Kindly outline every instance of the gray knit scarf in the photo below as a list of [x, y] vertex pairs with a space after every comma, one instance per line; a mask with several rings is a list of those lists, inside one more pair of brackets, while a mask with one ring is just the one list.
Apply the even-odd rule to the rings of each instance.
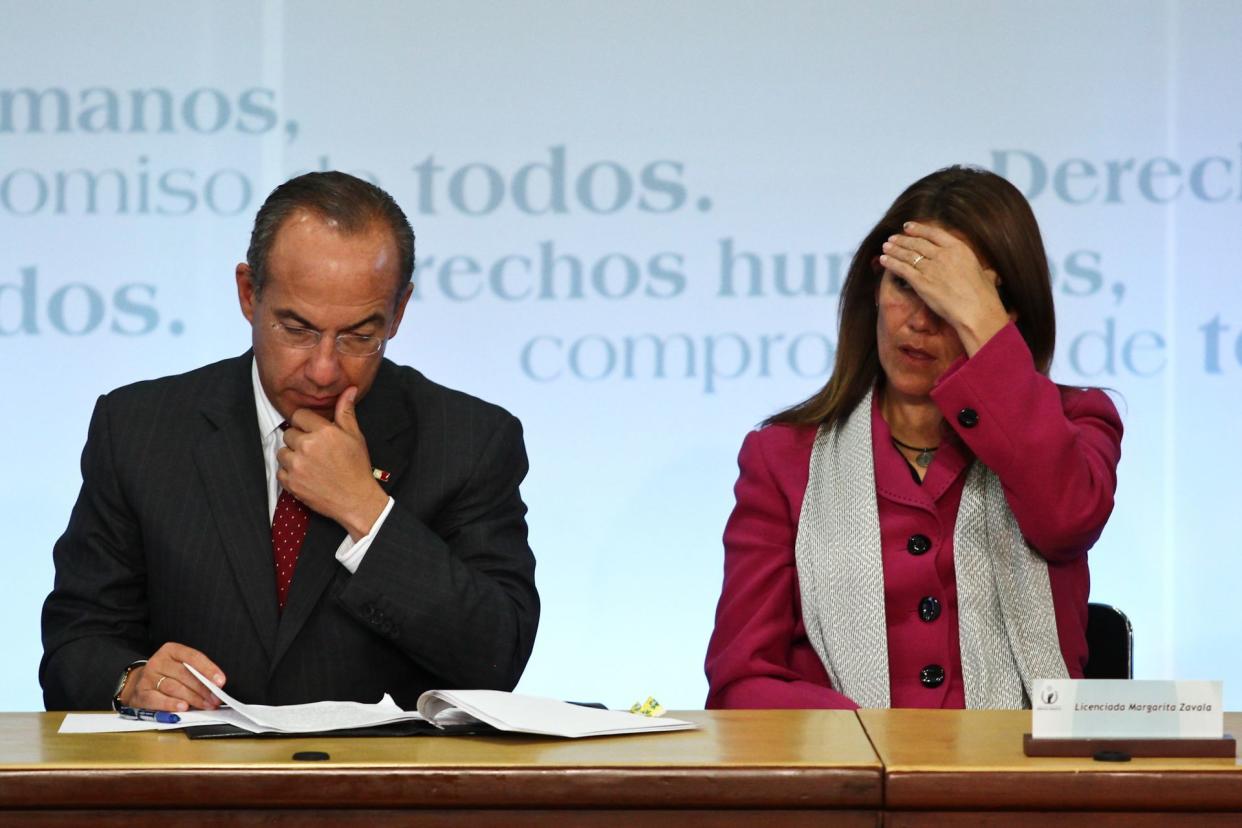
[[[870, 391], [839, 429], [819, 428], [810, 459], [809, 478], [798, 525], [795, 552], [805, 626], [810, 640], [825, 667], [833, 687], [864, 707], [890, 707], [890, 688], [884, 584], [871, 429], [872, 408]], [[958, 597], [960, 647], [967, 708], [1028, 708], [1035, 679], [1069, 677], [1058, 639], [1046, 561], [1025, 543], [996, 475], [977, 461], [968, 471], [954, 530], [954, 559]]]

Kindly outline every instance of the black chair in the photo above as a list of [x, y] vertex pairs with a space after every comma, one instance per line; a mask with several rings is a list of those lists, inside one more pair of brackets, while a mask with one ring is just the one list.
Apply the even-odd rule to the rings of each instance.
[[1089, 603], [1086, 636], [1088, 648], [1088, 660], [1083, 672], [1086, 679], [1133, 679], [1133, 637], [1131, 624], [1127, 616], [1120, 610], [1107, 604]]

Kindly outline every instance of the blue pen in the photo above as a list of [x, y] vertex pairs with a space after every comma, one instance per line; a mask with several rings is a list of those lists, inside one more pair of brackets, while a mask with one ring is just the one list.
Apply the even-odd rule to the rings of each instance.
[[133, 708], [122, 706], [117, 711], [122, 718], [136, 720], [151, 721], [159, 723], [172, 724], [180, 723], [180, 716], [174, 713], [144, 709]]

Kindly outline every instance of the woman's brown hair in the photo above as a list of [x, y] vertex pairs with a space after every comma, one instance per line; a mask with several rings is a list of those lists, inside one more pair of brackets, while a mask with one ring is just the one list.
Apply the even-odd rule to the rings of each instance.
[[826, 385], [807, 400], [767, 419], [764, 424], [815, 424], [840, 425], [881, 376], [876, 341], [877, 310], [875, 300], [877, 284], [882, 272], [875, 263], [888, 236], [900, 233], [906, 221], [933, 222], [963, 235], [978, 257], [1000, 276], [999, 295], [1006, 310], [1016, 312], [1016, 325], [1032, 353], [1037, 370], [1047, 375], [1055, 346], [1055, 320], [1049, 268], [1039, 228], [1028, 202], [1012, 183], [988, 170], [954, 165], [929, 174], [906, 189], [863, 240], [851, 262], [838, 305], [838, 340], [833, 371]]

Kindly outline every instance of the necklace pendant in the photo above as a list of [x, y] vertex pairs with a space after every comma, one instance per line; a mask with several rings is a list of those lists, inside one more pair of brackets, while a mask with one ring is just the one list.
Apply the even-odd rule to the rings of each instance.
[[921, 468], [927, 468], [931, 463], [934, 457], [934, 449], [923, 449], [917, 456], [915, 461]]

